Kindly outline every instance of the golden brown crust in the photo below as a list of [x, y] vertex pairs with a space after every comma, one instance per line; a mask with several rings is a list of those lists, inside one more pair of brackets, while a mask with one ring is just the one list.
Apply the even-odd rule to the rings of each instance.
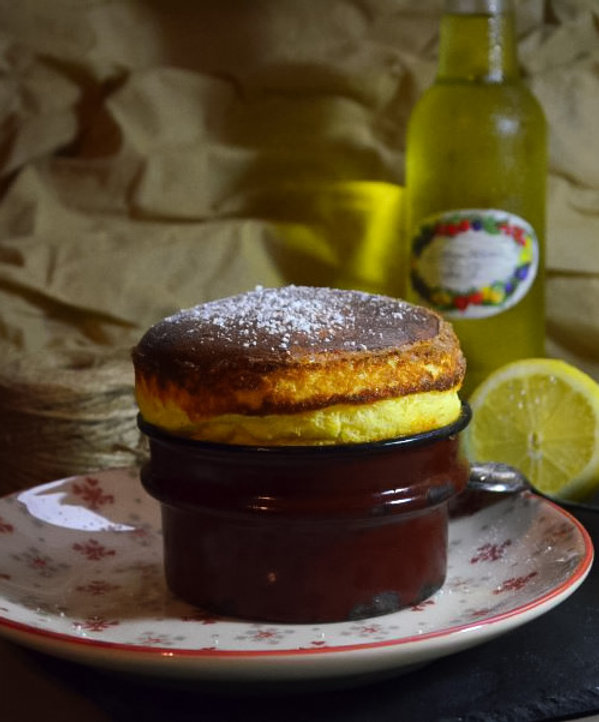
[[291, 413], [323, 408], [336, 404], [360, 404], [422, 392], [459, 388], [464, 377], [465, 363], [452, 327], [433, 311], [395, 299], [353, 291], [289, 286], [282, 289], [263, 289], [190, 309], [157, 323], [144, 336], [133, 352], [138, 398], [180, 407], [192, 421], [229, 413], [257, 415]]

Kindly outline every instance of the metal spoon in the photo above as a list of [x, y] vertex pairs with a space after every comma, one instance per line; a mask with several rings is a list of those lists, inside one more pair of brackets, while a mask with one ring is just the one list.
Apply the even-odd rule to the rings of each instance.
[[558, 504], [562, 507], [571, 511], [588, 510], [599, 511], [599, 506], [596, 500], [582, 502], [553, 497], [538, 490], [520, 470], [507, 464], [494, 462], [475, 462], [470, 464], [470, 476], [466, 486], [466, 491], [479, 492], [489, 492], [503, 494], [515, 494], [525, 491], [531, 491], [536, 495]]
[[507, 464], [494, 462], [477, 462], [470, 464], [470, 476], [467, 485], [467, 489], [475, 491], [483, 491], [513, 494], [526, 490], [533, 491], [537, 493], [533, 486], [526, 476], [518, 469]]

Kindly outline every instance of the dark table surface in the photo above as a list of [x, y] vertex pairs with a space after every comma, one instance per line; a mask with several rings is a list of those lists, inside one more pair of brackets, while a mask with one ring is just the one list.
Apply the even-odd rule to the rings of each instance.
[[[217, 689], [193, 684], [166, 686], [163, 682], [105, 672], [46, 656], [0, 641], [0, 716], [8, 722], [53, 719], [63, 722], [97, 722], [142, 720], [146, 722], [225, 722], [241, 720], [245, 722], [317, 722], [333, 720], [352, 722], [444, 721], [533, 722], [572, 719], [599, 712], [599, 569], [596, 562], [582, 586], [561, 605], [526, 625], [475, 648], [436, 661], [417, 670], [366, 685], [347, 688], [249, 691], [233, 687]], [[569, 509], [586, 527], [599, 550], [599, 509], [575, 507]]]

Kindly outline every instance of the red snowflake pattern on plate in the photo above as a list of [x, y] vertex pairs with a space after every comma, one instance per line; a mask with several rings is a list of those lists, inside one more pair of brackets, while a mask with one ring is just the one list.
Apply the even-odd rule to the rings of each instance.
[[351, 629], [352, 635], [361, 639], [380, 639], [384, 637], [387, 631], [384, 625], [378, 622], [371, 621], [367, 621], [359, 624], [354, 624]]
[[37, 554], [30, 557], [28, 563], [30, 567], [34, 569], [46, 571], [50, 569], [50, 565], [51, 561], [50, 557]]
[[[293, 627], [284, 627], [276, 625], [270, 626], [266, 626], [260, 623], [249, 623], [244, 626], [243, 633], [234, 638], [240, 643], [256, 645], [261, 648], [264, 645], [270, 647], [276, 646], [282, 643], [288, 635], [293, 634]], [[211, 632], [215, 627], [210, 627]]]
[[480, 608], [476, 608], [470, 609], [465, 610], [465, 615], [468, 620], [472, 621], [481, 620], [485, 618], [490, 616], [495, 613], [495, 607], [484, 607]]
[[150, 631], [141, 634], [137, 639], [138, 643], [144, 646], [172, 646], [175, 642], [170, 635], [164, 634], [158, 635]]
[[480, 546], [476, 550], [476, 554], [470, 559], [470, 563], [473, 564], [483, 561], [487, 561], [494, 562], [504, 557], [506, 550], [512, 543], [510, 539], [508, 539], [501, 543], [492, 543], [488, 542]]
[[119, 625], [121, 621], [112, 619], [112, 621], [101, 616], [91, 616], [83, 621], [72, 625], [77, 629], [87, 632], [102, 632], [111, 627], [115, 627]]
[[80, 497], [88, 509], [97, 510], [106, 504], [114, 504], [115, 496], [112, 494], [105, 493], [98, 479], [93, 477], [84, 477], [81, 482], [74, 482], [72, 485], [72, 493]]
[[525, 575], [511, 578], [506, 580], [497, 588], [493, 590], [493, 594], [499, 594], [512, 591], [519, 591], [524, 587], [534, 578], [538, 575], [539, 572], [533, 571]]
[[52, 557], [43, 553], [35, 547], [31, 547], [21, 554], [15, 555], [15, 559], [29, 569], [33, 571], [38, 575], [47, 578], [53, 577], [65, 569], [67, 565], [58, 562]]
[[279, 635], [276, 629], [269, 628], [271, 629], [258, 629], [253, 632], [250, 636], [256, 641], [260, 641], [277, 639]]
[[92, 561], [98, 561], [110, 556], [115, 556], [116, 552], [114, 549], [109, 549], [96, 540], [94, 539], [90, 539], [84, 543], [76, 543], [71, 546], [75, 551], [79, 552], [89, 560]]

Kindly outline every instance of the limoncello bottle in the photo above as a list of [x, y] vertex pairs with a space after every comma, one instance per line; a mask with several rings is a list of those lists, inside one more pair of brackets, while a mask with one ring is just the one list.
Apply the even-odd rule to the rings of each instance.
[[453, 323], [468, 361], [466, 395], [495, 368], [517, 358], [542, 356], [544, 352], [544, 247], [546, 176], [546, 125], [542, 108], [519, 76], [514, 11], [510, 0], [446, 0], [442, 17], [438, 70], [435, 82], [418, 101], [409, 120], [406, 144], [406, 183], [407, 295], [410, 300], [435, 308]]

